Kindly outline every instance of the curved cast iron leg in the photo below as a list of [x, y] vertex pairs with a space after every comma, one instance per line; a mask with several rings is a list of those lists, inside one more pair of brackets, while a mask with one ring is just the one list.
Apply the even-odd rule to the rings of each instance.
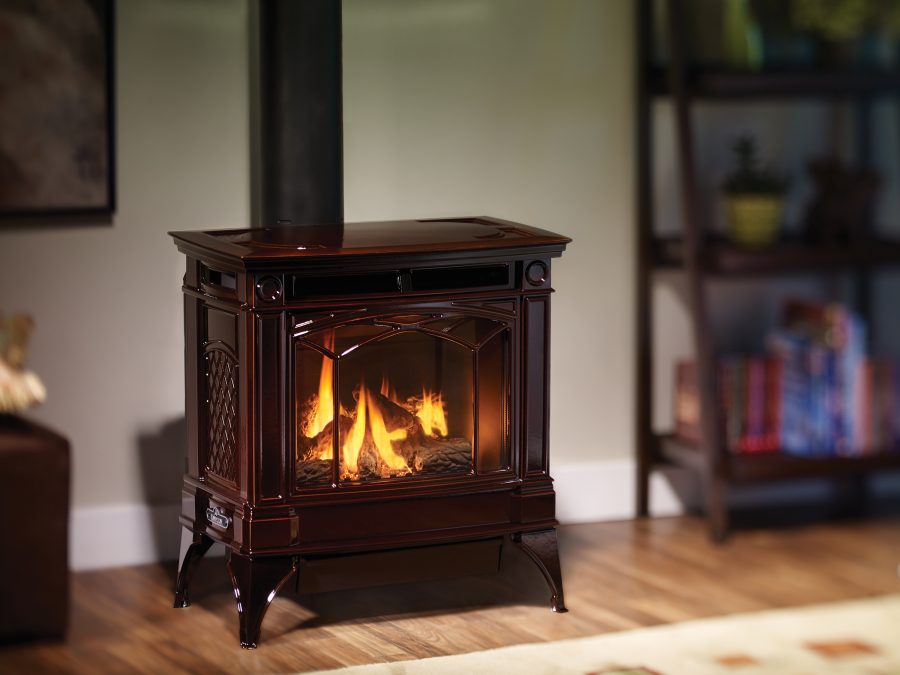
[[271, 602], [279, 590], [297, 569], [297, 558], [292, 556], [252, 558], [227, 550], [227, 567], [235, 592], [239, 617], [240, 641], [241, 646], [248, 649], [256, 648], [263, 618]]
[[180, 565], [176, 583], [174, 608], [182, 608], [190, 606], [190, 601], [188, 593], [188, 588], [193, 571], [196, 564], [208, 550], [213, 543], [212, 539], [201, 533], [194, 532], [193, 537], [193, 542], [188, 548]]
[[561, 613], [569, 611], [565, 606], [562, 580], [559, 560], [556, 529], [551, 529], [537, 532], [518, 533], [513, 535], [512, 539], [535, 563], [542, 573], [552, 593], [551, 604], [552, 611]]

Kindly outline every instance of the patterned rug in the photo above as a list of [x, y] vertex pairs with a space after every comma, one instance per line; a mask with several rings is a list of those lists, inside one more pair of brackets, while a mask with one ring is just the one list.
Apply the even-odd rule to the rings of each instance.
[[900, 675], [900, 594], [872, 599], [707, 619], [572, 640], [525, 645], [445, 657], [347, 668], [328, 672], [343, 675], [440, 675], [508, 673], [545, 675], [567, 673], [590, 675], [813, 675], [849, 674], [858, 675]]

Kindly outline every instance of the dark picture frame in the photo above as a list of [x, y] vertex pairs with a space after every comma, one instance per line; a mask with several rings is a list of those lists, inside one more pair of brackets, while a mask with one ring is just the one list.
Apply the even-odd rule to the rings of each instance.
[[29, 0], [0, 0], [0, 32], [13, 37], [0, 48], [0, 222], [111, 216], [116, 207], [115, 154], [115, 0], [68, 0], [64, 3], [36, 3]]

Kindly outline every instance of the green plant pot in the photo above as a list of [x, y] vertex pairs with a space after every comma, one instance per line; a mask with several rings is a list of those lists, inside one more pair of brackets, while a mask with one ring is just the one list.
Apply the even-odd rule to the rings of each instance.
[[773, 195], [740, 194], [727, 196], [727, 213], [728, 235], [733, 242], [745, 246], [756, 247], [770, 245], [778, 239], [784, 208], [784, 202], [781, 196]]

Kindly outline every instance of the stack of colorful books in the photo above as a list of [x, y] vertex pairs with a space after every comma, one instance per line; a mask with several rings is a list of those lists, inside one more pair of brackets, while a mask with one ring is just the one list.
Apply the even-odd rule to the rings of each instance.
[[[859, 456], [900, 449], [900, 368], [890, 360], [866, 356], [866, 328], [859, 317], [840, 304], [820, 304], [792, 301], [785, 305], [780, 326], [769, 334], [766, 354], [729, 356], [720, 360], [718, 367], [718, 395], [727, 446], [732, 453], [783, 452], [804, 457]], [[683, 362], [676, 365], [675, 417], [676, 433], [690, 442], [697, 442], [699, 435], [699, 405], [694, 364]]]

